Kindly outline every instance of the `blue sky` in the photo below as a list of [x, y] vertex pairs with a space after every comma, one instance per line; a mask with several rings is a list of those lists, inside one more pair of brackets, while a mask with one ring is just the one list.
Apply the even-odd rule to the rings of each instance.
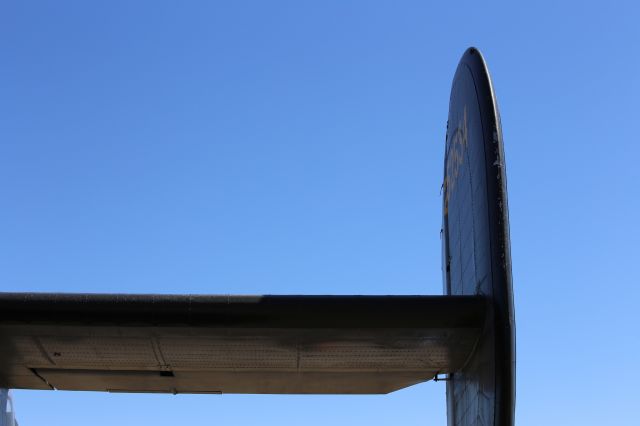
[[[458, 3], [433, 6], [425, 2], [160, 2], [6, 1], [0, 7], [0, 279], [2, 291], [284, 294], [440, 294], [440, 191], [449, 88], [459, 57], [469, 45], [479, 46], [490, 65], [502, 115], [507, 163], [517, 327], [517, 425], [637, 423], [640, 336], [639, 287], [640, 148], [637, 128], [640, 96], [639, 9], [633, 2], [497, 4]], [[204, 424], [353, 425], [445, 425], [444, 384], [430, 382], [385, 396], [179, 396], [14, 391], [20, 425]]]

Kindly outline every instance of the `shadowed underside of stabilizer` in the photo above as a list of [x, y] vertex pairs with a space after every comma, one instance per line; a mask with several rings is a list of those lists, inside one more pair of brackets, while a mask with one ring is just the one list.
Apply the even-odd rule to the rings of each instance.
[[314, 393], [369, 394], [386, 393], [433, 378], [435, 374], [452, 372], [460, 368], [473, 350], [481, 333], [486, 309], [485, 300], [476, 297], [414, 296], [192, 296], [36, 294], [0, 293], [0, 349], [0, 387], [125, 392], [206, 393]]

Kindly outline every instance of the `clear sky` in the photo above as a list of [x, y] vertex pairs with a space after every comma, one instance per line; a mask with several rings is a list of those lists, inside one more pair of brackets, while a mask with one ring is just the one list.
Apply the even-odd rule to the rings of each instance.
[[[638, 122], [640, 90], [640, 9], [632, 2], [532, 2], [528, 5], [449, 2], [314, 2], [8, 1], [0, 5], [0, 290], [7, 291], [282, 294], [441, 294], [439, 239], [444, 140], [450, 85], [459, 57], [470, 44], [481, 48], [488, 62], [501, 108], [507, 163], [517, 327], [517, 425], [565, 425], [638, 424], [639, 353], [640, 181]], [[14, 391], [14, 399], [21, 426], [144, 424], [389, 425], [445, 425], [445, 384], [430, 382], [385, 396], [188, 396]]]

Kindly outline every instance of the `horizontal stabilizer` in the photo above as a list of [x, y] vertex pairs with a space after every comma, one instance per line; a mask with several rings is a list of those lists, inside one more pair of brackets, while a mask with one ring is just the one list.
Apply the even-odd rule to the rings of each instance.
[[232, 296], [0, 293], [0, 388], [83, 390], [119, 392], [317, 394], [329, 393], [358, 394], [386, 393], [433, 378], [436, 374], [454, 372], [461, 368], [474, 349], [484, 324], [486, 304], [481, 296]]

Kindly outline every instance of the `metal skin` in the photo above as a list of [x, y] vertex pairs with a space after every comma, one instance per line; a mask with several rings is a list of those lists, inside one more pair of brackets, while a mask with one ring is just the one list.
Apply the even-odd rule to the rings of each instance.
[[447, 400], [448, 422], [450, 426], [486, 425], [511, 426], [514, 422], [515, 388], [515, 329], [511, 269], [505, 163], [499, 113], [489, 74], [484, 60], [478, 49], [470, 48], [463, 54], [452, 84], [446, 141], [443, 192], [443, 256], [444, 290], [446, 295], [479, 295], [489, 300], [484, 330], [478, 345], [461, 370], [451, 373], [447, 386]]
[[221, 296], [169, 295], [111, 295], [0, 293], [0, 387], [36, 389], [83, 390], [118, 392], [316, 394], [328, 393], [347, 394], [386, 393], [430, 379], [439, 373], [449, 373], [460, 368], [476, 345], [481, 332], [487, 303], [479, 297], [409, 296]]

